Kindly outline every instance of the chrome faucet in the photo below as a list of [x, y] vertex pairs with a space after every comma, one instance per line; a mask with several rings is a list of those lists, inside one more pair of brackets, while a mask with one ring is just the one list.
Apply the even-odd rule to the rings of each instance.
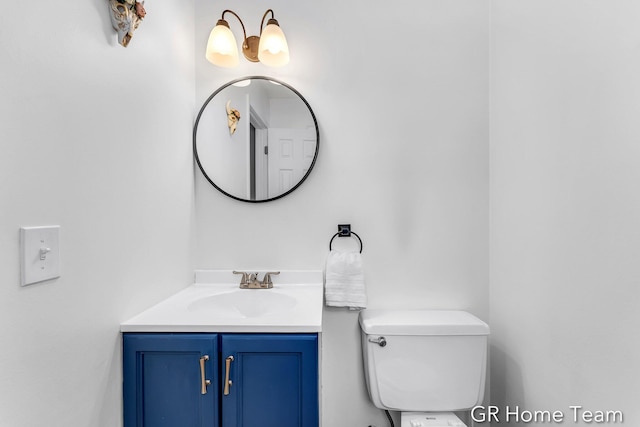
[[280, 274], [280, 272], [266, 272], [261, 282], [258, 278], [258, 273], [250, 273], [235, 271], [232, 273], [242, 275], [239, 287], [242, 289], [268, 289], [273, 288], [273, 283], [270, 276]]
[[273, 283], [271, 279], [272, 274], [273, 275], [278, 275], [281, 273], [279, 271], [275, 272], [266, 272], [263, 278], [262, 285], [267, 288], [273, 288]]

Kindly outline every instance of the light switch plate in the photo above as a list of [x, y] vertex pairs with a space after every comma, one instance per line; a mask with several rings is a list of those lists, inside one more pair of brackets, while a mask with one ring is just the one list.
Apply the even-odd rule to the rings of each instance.
[[45, 226], [43, 227], [22, 227], [20, 230], [21, 254], [21, 286], [24, 286], [53, 279], [60, 277], [60, 261], [59, 238], [60, 226]]

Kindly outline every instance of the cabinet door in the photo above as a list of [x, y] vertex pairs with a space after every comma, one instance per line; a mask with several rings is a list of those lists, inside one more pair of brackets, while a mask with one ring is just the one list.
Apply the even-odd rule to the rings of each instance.
[[222, 395], [222, 427], [318, 427], [319, 421], [318, 384], [318, 343], [316, 334], [297, 334], [293, 335], [279, 334], [226, 334], [221, 336], [221, 347], [222, 381], [224, 386], [226, 374], [226, 360], [230, 355], [234, 359], [229, 364], [229, 378], [232, 382], [228, 395]]
[[[124, 415], [124, 427], [214, 427], [218, 425], [218, 367], [217, 335], [213, 334], [127, 334], [123, 335]], [[203, 389], [203, 379], [211, 381], [211, 385]]]

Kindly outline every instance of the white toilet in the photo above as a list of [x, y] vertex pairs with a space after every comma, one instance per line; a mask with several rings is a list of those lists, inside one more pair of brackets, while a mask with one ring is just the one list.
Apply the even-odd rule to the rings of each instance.
[[454, 426], [466, 426], [452, 411], [466, 411], [482, 403], [485, 385], [489, 328], [486, 323], [465, 311], [364, 309], [360, 312], [359, 319], [361, 330], [365, 375], [369, 394], [375, 406], [385, 410], [401, 411], [401, 427]]

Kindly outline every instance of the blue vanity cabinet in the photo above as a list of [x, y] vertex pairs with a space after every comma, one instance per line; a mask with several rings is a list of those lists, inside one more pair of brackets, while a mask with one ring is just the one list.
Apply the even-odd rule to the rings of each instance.
[[227, 390], [223, 387], [221, 399], [222, 427], [319, 427], [318, 339], [316, 334], [281, 335], [277, 334], [224, 334], [220, 336], [223, 386], [228, 378], [231, 383]]
[[[128, 333], [123, 335], [123, 385], [124, 427], [215, 427], [219, 425], [218, 401], [219, 397], [218, 342], [216, 334], [172, 334]], [[210, 385], [203, 384], [203, 380], [210, 380]]]
[[[319, 427], [318, 334], [251, 334], [125, 333], [123, 337], [124, 363], [124, 427]], [[212, 381], [209, 387], [202, 384], [203, 379]]]

